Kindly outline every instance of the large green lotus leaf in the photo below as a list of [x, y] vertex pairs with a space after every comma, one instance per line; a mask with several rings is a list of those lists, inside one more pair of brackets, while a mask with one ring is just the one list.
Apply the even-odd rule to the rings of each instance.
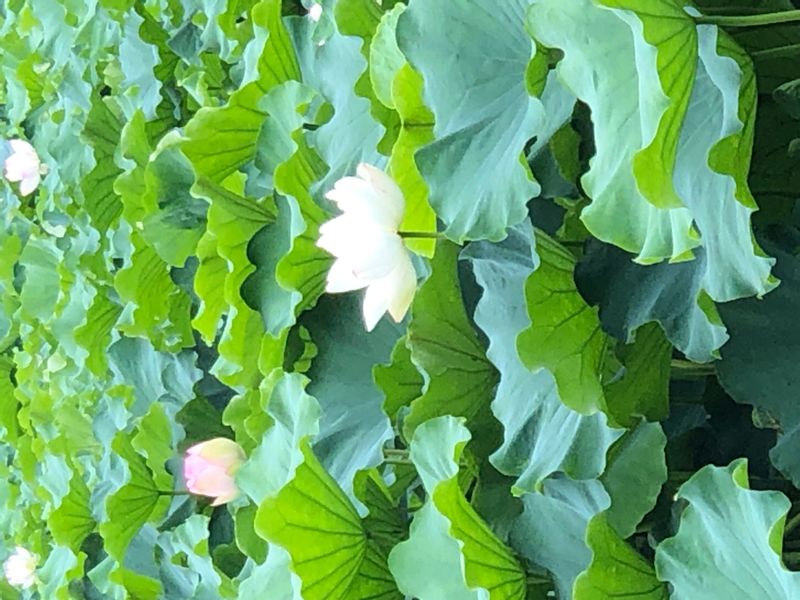
[[[374, 494], [359, 494], [371, 513], [363, 524], [351, 502], [331, 477], [325, 471], [308, 446], [307, 440], [318, 432], [319, 407], [316, 401], [303, 390], [307, 380], [302, 375], [273, 373], [270, 377], [273, 381], [261, 385], [264, 392], [272, 391], [266, 406], [275, 423], [237, 475], [238, 484], [260, 507], [256, 520], [256, 531], [279, 546], [271, 545], [266, 562], [274, 567], [261, 569], [260, 577], [280, 577], [288, 595], [290, 586], [280, 574], [280, 545], [291, 553], [293, 569], [302, 578], [304, 598], [340, 597], [357, 599], [366, 597], [395, 598], [397, 594], [389, 574], [385, 565], [385, 558], [376, 560], [382, 553], [372, 540], [368, 542], [364, 526], [376, 531], [371, 540], [380, 538], [380, 515], [386, 515], [386, 510], [375, 511]], [[326, 556], [333, 549], [334, 557]]]
[[[537, 3], [531, 11], [531, 24], [535, 31], [567, 53], [558, 70], [562, 77], [593, 110], [597, 153], [582, 183], [593, 202], [581, 215], [592, 234], [637, 254], [638, 262], [656, 262], [664, 258], [682, 259], [697, 242], [698, 235], [687, 227], [687, 214], [699, 231], [707, 254], [704, 288], [717, 302], [767, 292], [776, 284], [769, 274], [771, 263], [750, 239], [750, 216], [755, 206], [747, 186], [755, 102], [755, 82], [750, 61], [728, 36], [719, 38], [715, 26], [696, 27], [691, 17], [675, 2], [664, 0], [653, 6], [634, 0], [608, 0], [602, 4], [640, 12], [608, 11], [598, 8], [581, 12], [585, 24], [598, 31], [596, 17], [619, 31], [617, 36], [600, 36], [619, 51], [621, 40], [627, 40], [628, 81], [617, 85], [602, 75], [623, 76], [615, 60], [613, 73], [605, 73], [600, 61], [589, 62], [587, 52], [597, 52], [597, 35], [582, 36], [575, 27], [575, 38], [566, 42], [553, 39], [551, 27], [566, 16], [550, 11], [552, 2]], [[613, 160], [627, 183], [629, 195], [609, 177], [606, 160]], [[641, 117], [624, 121], [630, 132], [616, 128], [618, 120], [633, 111]], [[603, 93], [604, 86], [593, 87], [595, 80], [613, 87], [615, 94]], [[614, 151], [615, 144], [625, 143], [629, 156]], [[629, 233], [618, 226], [621, 221], [629, 224]], [[631, 158], [638, 144], [648, 145]], [[696, 70], [683, 68], [687, 64], [697, 64]], [[640, 137], [627, 138], [623, 131]], [[717, 198], [712, 207], [707, 198]], [[607, 185], [596, 185], [599, 178]], [[619, 98], [628, 98], [630, 106]]]
[[[445, 226], [447, 235], [460, 242], [466, 239], [503, 239], [506, 228], [521, 221], [526, 214], [525, 203], [540, 191], [521, 155], [527, 141], [536, 135], [544, 113], [541, 102], [528, 94], [524, 78], [535, 49], [525, 29], [526, 0], [516, 0], [498, 5], [490, 1], [470, 2], [461, 0], [433, 5], [412, 4], [398, 19], [397, 43], [413, 67], [424, 79], [424, 100], [435, 116], [434, 141], [417, 151], [414, 158], [430, 190], [430, 203]], [[492, 163], [492, 177], [483, 176], [481, 166]]]
[[397, 342], [392, 352], [389, 364], [377, 364], [373, 370], [373, 376], [376, 384], [384, 395], [383, 410], [392, 421], [399, 411], [421, 395], [424, 384], [424, 379], [422, 375], [412, 362], [410, 350], [407, 345], [407, 339], [404, 335]]
[[681, 515], [678, 533], [657, 545], [655, 562], [658, 578], [672, 585], [671, 597], [679, 600], [703, 597], [712, 600], [727, 598], [794, 598], [800, 596], [800, 574], [787, 571], [780, 558], [784, 520], [791, 503], [783, 494], [773, 491], [754, 491], [748, 489], [747, 464], [743, 458], [725, 467], [705, 466], [678, 490], [677, 498], [689, 503]]
[[193, 345], [190, 317], [191, 298], [175, 284], [170, 275], [170, 268], [144, 240], [140, 235], [134, 233], [132, 237], [134, 250], [129, 264], [115, 274], [114, 286], [120, 298], [126, 305], [118, 322], [118, 329], [127, 335], [152, 339], [159, 348], [174, 350]]
[[750, 225], [750, 217], [756, 206], [747, 184], [753, 141], [756, 97], [755, 78], [749, 58], [728, 36], [718, 35], [716, 26], [700, 26], [698, 30], [699, 59], [695, 81], [680, 137], [674, 175], [676, 189], [690, 211], [701, 234], [706, 260], [703, 288], [717, 303], [754, 295], [761, 296], [775, 287], [776, 281], [769, 273], [775, 260], [765, 257], [753, 240]]
[[80, 548], [85, 538], [95, 530], [96, 524], [91, 510], [90, 491], [79, 470], [73, 468], [73, 473], [68, 494], [63, 497], [58, 508], [49, 514], [47, 521], [48, 527], [52, 534], [55, 541], [77, 552]]
[[[209, 201], [207, 232], [200, 240], [198, 250], [201, 260], [194, 283], [195, 289], [201, 298], [208, 299], [192, 322], [209, 341], [214, 339], [222, 314], [228, 314], [218, 345], [219, 356], [212, 370], [214, 375], [231, 387], [256, 385], [260, 375], [258, 371], [258, 351], [254, 349], [254, 340], [260, 340], [265, 330], [259, 313], [248, 306], [242, 296], [242, 287], [247, 278], [255, 269], [248, 256], [248, 244], [256, 233], [275, 218], [275, 209], [271, 199], [261, 202], [240, 195], [240, 191], [201, 178], [192, 188], [192, 193]], [[232, 188], [241, 182], [227, 182]]]
[[106, 98], [95, 97], [82, 135], [92, 146], [95, 162], [95, 166], [84, 179], [81, 187], [84, 195], [84, 209], [90, 214], [94, 227], [104, 234], [122, 212], [122, 204], [114, 191], [114, 180], [123, 171], [114, 163], [114, 154], [121, 138], [122, 125], [119, 115], [115, 114], [113, 102]]
[[320, 411], [318, 402], [304, 391], [309, 380], [300, 374], [286, 374], [276, 370], [263, 380], [260, 387], [260, 406], [256, 408], [267, 412], [273, 423], [261, 439], [259, 444], [250, 454], [249, 460], [237, 472], [237, 486], [258, 505], [267, 498], [275, 496], [291, 479], [297, 466], [303, 462], [303, 455], [298, 449], [302, 440], [317, 434]]
[[587, 543], [592, 552], [592, 561], [588, 568], [576, 579], [572, 597], [576, 600], [610, 600], [616, 598], [631, 598], [635, 600], [668, 600], [669, 596], [666, 585], [658, 580], [652, 565], [628, 545], [608, 522], [606, 514], [601, 513], [591, 519], [587, 528]]
[[302, 441], [300, 447], [304, 460], [296, 469], [292, 480], [275, 496], [269, 497], [260, 504], [256, 520], [256, 530], [270, 542], [286, 548], [292, 558], [292, 568], [302, 581], [302, 597], [308, 599], [348, 599], [357, 600], [362, 598], [395, 599], [402, 597], [396, 589], [385, 565], [374, 564], [376, 552], [371, 549], [367, 533], [355, 508], [341, 489], [324, 469], [308, 446], [307, 441]]
[[17, 412], [19, 408], [19, 404], [14, 395], [15, 382], [12, 378], [12, 372], [15, 368], [14, 362], [10, 357], [2, 356], [0, 359], [0, 438], [4, 443], [13, 444], [17, 441], [18, 431]]
[[585, 542], [586, 529], [593, 516], [610, 507], [610, 498], [598, 480], [576, 481], [560, 475], [555, 475], [544, 481], [541, 493], [527, 493], [522, 496], [523, 512], [515, 519], [511, 531], [510, 545], [528, 561], [551, 572], [560, 598], [571, 598], [573, 585], [577, 576], [590, 565], [591, 553]]
[[186, 140], [183, 150], [199, 174], [204, 175], [216, 182], [221, 182], [232, 173], [253, 160], [256, 152], [256, 145], [262, 124], [268, 115], [258, 107], [260, 99], [274, 86], [285, 81], [302, 79], [290, 38], [281, 20], [281, 2], [277, 0], [267, 0], [257, 4], [252, 13], [253, 25], [269, 34], [262, 48], [255, 68], [257, 77], [233, 93], [225, 106], [201, 108], [185, 127]]
[[655, 505], [662, 486], [667, 479], [667, 466], [665, 460], [665, 451], [667, 440], [660, 424], [642, 422], [634, 429], [628, 432], [612, 446], [608, 454], [608, 467], [600, 478], [611, 499], [611, 506], [606, 512], [607, 521], [621, 538], [625, 539], [632, 535], [643, 518]]
[[464, 446], [471, 437], [461, 420], [448, 415], [428, 420], [414, 431], [410, 454], [429, 496], [423, 508], [415, 514], [409, 539], [397, 545], [389, 555], [389, 565], [401, 590], [407, 595], [423, 598], [443, 597], [454, 598], [525, 598], [526, 584], [524, 571], [510, 550], [497, 538], [464, 497], [459, 485], [459, 462]]
[[106, 498], [106, 516], [99, 524], [99, 532], [104, 540], [104, 546], [108, 553], [121, 563], [124, 558], [126, 549], [143, 525], [164, 511], [169, 502], [169, 498], [160, 495], [144, 458], [136, 452], [128, 435], [121, 431], [113, 440], [111, 450], [123, 460], [127, 468], [127, 479], [121, 487]]
[[533, 373], [523, 365], [513, 344], [508, 343], [530, 324], [526, 308], [524, 290], [525, 282], [540, 263], [534, 252], [534, 233], [529, 221], [509, 229], [509, 237], [501, 243], [473, 242], [461, 254], [461, 258], [470, 261], [476, 280], [484, 290], [475, 310], [475, 322], [489, 338], [488, 357], [500, 373], [500, 380], [492, 405], [492, 410], [505, 429], [503, 445], [491, 456], [492, 464], [505, 474], [519, 477], [514, 485], [518, 490], [533, 491], [552, 473], [562, 471], [576, 479], [589, 479], [599, 476], [605, 468], [605, 452], [623, 431], [610, 428], [603, 413], [584, 416], [567, 407], [560, 401], [553, 376], [544, 368]]
[[613, 336], [627, 342], [632, 342], [639, 327], [651, 321], [659, 322], [672, 344], [694, 362], [708, 362], [716, 356], [718, 348], [729, 338], [713, 303], [701, 289], [706, 258], [704, 249], [695, 250], [695, 260], [674, 264], [663, 263], [647, 266], [638, 265], [633, 260], [633, 256], [611, 245], [595, 243], [589, 245], [588, 250], [576, 267], [575, 280], [582, 295], [590, 304], [599, 305], [600, 318], [604, 329]]
[[152, 45], [144, 41], [140, 35], [140, 27], [144, 24], [144, 19], [134, 11], [127, 11], [124, 16], [121, 41], [119, 47], [119, 65], [122, 77], [119, 83], [119, 89], [122, 93], [117, 96], [128, 114], [141, 109], [148, 119], [153, 119], [156, 115], [156, 110], [162, 99], [161, 94], [162, 82], [155, 76], [154, 69], [160, 62], [158, 49]]
[[541, 264], [528, 278], [525, 285], [525, 294], [528, 315], [533, 323], [517, 336], [517, 351], [524, 365], [530, 370], [546, 368], [554, 378], [559, 397], [566, 406], [583, 414], [591, 414], [605, 407], [601, 378], [608, 341], [600, 326], [597, 310], [586, 303], [577, 291], [573, 278], [575, 259], [564, 247], [541, 231], [537, 231], [537, 251]]
[[301, 132], [307, 118], [303, 114], [306, 106], [319, 97], [314, 90], [300, 83], [290, 81], [273, 88], [259, 103], [272, 116], [264, 124], [259, 141], [256, 163], [266, 181], [287, 197], [277, 196], [276, 201], [278, 210], [277, 223], [265, 225], [252, 239], [248, 248], [248, 253], [257, 270], [246, 280], [242, 294], [250, 306], [260, 312], [267, 332], [276, 337], [295, 322], [295, 312], [314, 303], [324, 287], [324, 280], [329, 264], [328, 255], [316, 247], [317, 227], [326, 215], [314, 202], [309, 191], [310, 187], [325, 171], [325, 166], [314, 152], [308, 147]]
[[[681, 121], [685, 112], [694, 75], [691, 68], [683, 70], [682, 65], [696, 62], [693, 21], [675, 3], [659, 0], [656, 10], [674, 18], [676, 12], [686, 18], [648, 19], [649, 25], [664, 29], [660, 33], [670, 48], [651, 46], [644, 39], [656, 35], [649, 29], [646, 34], [638, 17], [626, 11], [613, 11], [586, 0], [566, 4], [555, 0], [536, 0], [529, 11], [529, 28], [540, 43], [565, 51], [557, 68], [560, 78], [574, 94], [591, 107], [596, 153], [580, 183], [593, 202], [582, 212], [582, 219], [594, 236], [638, 254], [637, 260], [647, 263], [684, 256], [700, 242], [693, 229], [691, 214], [677, 197], [672, 182], [672, 171]], [[664, 62], [668, 50], [678, 50], [672, 57], [681, 68], [671, 68], [670, 97], [664, 95], [657, 66]], [[661, 151], [665, 159], [653, 160]]]
[[316, 307], [305, 315], [301, 322], [309, 331], [319, 351], [307, 374], [311, 381], [307, 390], [319, 401], [321, 412], [319, 435], [314, 440], [314, 451], [328, 472], [349, 495], [352, 489], [353, 478], [358, 470], [378, 465], [383, 462], [382, 447], [393, 435], [391, 424], [382, 409], [383, 396], [375, 384], [372, 373], [374, 364], [386, 362], [401, 332], [400, 327], [385, 317], [371, 333], [364, 329], [360, 293], [346, 295], [330, 295], [322, 297]]
[[[396, 141], [392, 147], [388, 170], [403, 192], [405, 199], [405, 213], [400, 228], [405, 231], [436, 231], [436, 216], [428, 201], [428, 188], [414, 160], [416, 150], [434, 139], [433, 130], [434, 116], [425, 105], [423, 98], [423, 81], [419, 73], [413, 70], [398, 46], [396, 32], [398, 19], [406, 8], [405, 4], [399, 3], [383, 15], [370, 47], [370, 77], [376, 98], [385, 105], [396, 110], [400, 123]], [[406, 240], [409, 247], [416, 252], [429, 257], [433, 255], [436, 242], [432, 239], [418, 238]]]
[[[443, 415], [464, 416], [475, 431], [494, 431], [495, 422], [488, 408], [497, 379], [497, 373], [493, 365], [486, 358], [483, 346], [468, 316], [462, 299], [457, 268], [458, 245], [442, 241], [432, 262], [432, 274], [419, 290], [412, 307], [407, 344], [411, 352], [411, 359], [423, 375], [425, 382], [422, 395], [412, 402], [404, 423], [404, 432], [407, 439], [411, 439], [414, 429], [428, 419]], [[485, 445], [493, 442], [484, 435], [480, 442]]]
[[194, 397], [194, 386], [202, 376], [202, 371], [195, 366], [196, 355], [193, 351], [185, 350], [179, 353], [171, 354], [157, 351], [149, 341], [143, 339], [123, 338], [115, 342], [109, 349], [109, 360], [111, 371], [118, 383], [130, 386], [133, 391], [133, 403], [126, 408], [136, 417], [143, 416], [154, 402], [160, 402], [171, 420], [182, 407]]
[[794, 391], [800, 383], [796, 358], [800, 352], [800, 330], [795, 314], [800, 295], [800, 259], [769, 243], [768, 248], [779, 259], [775, 271], [782, 281], [779, 287], [761, 300], [747, 299], [720, 305], [720, 312], [731, 334], [731, 339], [721, 350], [722, 360], [716, 363], [720, 381], [725, 390], [739, 403], [752, 405], [775, 420], [781, 432], [770, 455], [773, 464], [796, 484], [800, 484], [800, 407], [794, 400]]
[[634, 343], [617, 348], [617, 353], [624, 362], [624, 374], [607, 385], [605, 391], [608, 413], [616, 423], [628, 428], [634, 428], [642, 416], [649, 421], [658, 421], [667, 418], [669, 411], [669, 393], [670, 363], [672, 355], [672, 346], [665, 336], [659, 324], [653, 322], [642, 326], [636, 333]]
[[335, 29], [322, 45], [314, 42], [310, 33], [315, 24], [307, 18], [292, 18], [288, 23], [296, 50], [303, 82], [318, 91], [333, 110], [333, 114], [327, 122], [308, 134], [309, 143], [328, 167], [328, 171], [314, 186], [314, 195], [319, 201], [340, 177], [354, 174], [358, 162], [366, 162], [381, 167], [385, 164], [385, 158], [378, 152], [377, 147], [386, 129], [372, 117], [370, 100], [356, 94], [356, 83], [367, 68], [367, 63], [360, 51], [361, 42], [359, 38], [343, 35]]
[[374, 119], [383, 125], [385, 133], [378, 146], [378, 151], [385, 155], [390, 153], [393, 145], [397, 138], [400, 126], [400, 116], [379, 99], [372, 85], [370, 63], [374, 54], [372, 50], [372, 43], [377, 34], [377, 30], [385, 11], [388, 12], [393, 9], [392, 3], [380, 4], [376, 3], [371, 0], [338, 0], [333, 7], [337, 29], [345, 36], [356, 36], [363, 40], [361, 51], [368, 64], [357, 81], [354, 88], [357, 95], [369, 99], [371, 106], [371, 113]]
[[36, 588], [41, 597], [52, 598], [59, 600], [65, 600], [70, 599], [69, 582], [81, 576], [83, 569], [83, 556], [79, 557], [71, 549], [61, 546], [55, 546], [49, 553], [45, 561], [37, 570], [38, 581]]

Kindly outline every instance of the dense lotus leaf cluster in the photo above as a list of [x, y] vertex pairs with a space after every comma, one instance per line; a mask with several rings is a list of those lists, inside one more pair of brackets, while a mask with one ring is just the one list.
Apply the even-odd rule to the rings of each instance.
[[734, 8], [721, 0], [214, 0], [11, 0], [0, 11], [0, 517], [0, 598], [322, 600], [781, 598], [800, 598], [800, 416], [799, 401], [800, 200], [800, 13], [790, 0], [746, 0]]

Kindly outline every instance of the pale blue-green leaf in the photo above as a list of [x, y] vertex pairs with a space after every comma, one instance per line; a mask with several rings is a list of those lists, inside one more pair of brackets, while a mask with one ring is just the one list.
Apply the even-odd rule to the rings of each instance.
[[552, 572], [560, 597], [571, 598], [573, 585], [577, 576], [589, 566], [591, 559], [591, 553], [585, 542], [587, 525], [593, 516], [609, 507], [610, 499], [600, 482], [596, 480], [577, 481], [561, 476], [554, 476], [544, 481], [541, 493], [527, 493], [522, 496], [524, 512], [516, 519], [509, 542], [525, 559]]
[[755, 491], [748, 489], [747, 462], [742, 458], [725, 467], [705, 466], [678, 490], [677, 498], [689, 503], [681, 515], [678, 533], [656, 546], [656, 570], [659, 578], [672, 584], [671, 598], [678, 600], [749, 598], [788, 600], [800, 597], [800, 573], [787, 571], [780, 557], [785, 516], [790, 507], [790, 501], [783, 494], [773, 491]]
[[321, 410], [320, 429], [312, 447], [327, 470], [356, 503], [352, 493], [353, 478], [358, 470], [383, 463], [382, 447], [392, 436], [392, 428], [388, 418], [382, 409], [383, 395], [374, 382], [372, 371], [374, 365], [388, 361], [394, 345], [401, 333], [401, 327], [385, 317], [372, 332], [367, 332], [363, 324], [360, 291], [353, 294], [323, 296], [314, 310], [306, 314], [301, 323], [307, 327], [319, 350], [308, 373], [311, 380], [307, 391], [318, 399]]
[[498, 245], [481, 242], [473, 243], [461, 254], [461, 258], [470, 260], [477, 280], [484, 290], [475, 310], [475, 322], [489, 338], [488, 357], [502, 374], [491, 409], [505, 427], [504, 444], [492, 455], [491, 461], [502, 473], [520, 477], [514, 485], [520, 491], [535, 491], [551, 473], [562, 471], [577, 479], [590, 479], [598, 476], [604, 471], [606, 450], [623, 432], [610, 428], [603, 413], [584, 416], [563, 405], [559, 398], [552, 375], [545, 368], [532, 373], [522, 364], [513, 344], [508, 343], [530, 324], [525, 301], [524, 288], [527, 278], [538, 266], [534, 245], [534, 233], [529, 221], [510, 229], [508, 238]]
[[[540, 100], [529, 95], [525, 85], [525, 74], [535, 49], [525, 29], [525, 12], [529, 0], [515, 0], [498, 4], [489, 0], [454, 0], [435, 4], [412, 3], [399, 19], [397, 27], [397, 43], [412, 65], [424, 78], [424, 100], [435, 116], [434, 141], [418, 151], [415, 158], [421, 172], [430, 189], [430, 203], [445, 225], [448, 236], [459, 242], [465, 239], [502, 239], [508, 226], [518, 223], [525, 217], [527, 200], [538, 194], [539, 188], [522, 156], [526, 142], [538, 134], [544, 114]], [[487, 176], [481, 167], [486, 164], [492, 164], [492, 175]]]

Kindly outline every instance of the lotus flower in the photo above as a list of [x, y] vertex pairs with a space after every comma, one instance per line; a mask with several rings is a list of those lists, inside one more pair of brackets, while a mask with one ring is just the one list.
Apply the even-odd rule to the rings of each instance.
[[191, 493], [213, 498], [212, 506], [222, 505], [232, 500], [238, 496], [239, 492], [233, 476], [246, 459], [246, 455], [241, 447], [233, 441], [225, 438], [215, 438], [194, 445], [187, 450], [184, 462], [184, 476], [187, 488]]
[[11, 182], [19, 182], [20, 195], [25, 196], [30, 194], [38, 187], [42, 175], [47, 172], [47, 166], [42, 164], [37, 153], [31, 144], [26, 141], [18, 139], [9, 140], [13, 153], [5, 160], [4, 173], [6, 179]]
[[36, 569], [39, 557], [22, 547], [17, 546], [14, 551], [6, 560], [3, 565], [4, 576], [10, 585], [25, 589], [33, 586], [36, 581]]
[[345, 177], [337, 181], [326, 197], [337, 204], [343, 214], [323, 224], [320, 228], [320, 238], [316, 244], [337, 258], [328, 273], [326, 291], [330, 293], [339, 293], [366, 288], [363, 304], [363, 314], [367, 330], [372, 331], [384, 313], [388, 312], [396, 322], [401, 322], [408, 310], [416, 290], [416, 275], [407, 249], [398, 231], [404, 212], [404, 198], [396, 183], [384, 172], [370, 165], [362, 163], [357, 168], [357, 177]]

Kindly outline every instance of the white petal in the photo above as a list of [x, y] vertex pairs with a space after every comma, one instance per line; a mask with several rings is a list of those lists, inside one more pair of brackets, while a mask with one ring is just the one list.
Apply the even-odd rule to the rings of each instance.
[[15, 182], [20, 181], [34, 172], [36, 171], [31, 168], [29, 158], [22, 154], [17, 153], [9, 156], [5, 162], [5, 176], [8, 181]]
[[367, 289], [364, 299], [363, 312], [367, 331], [372, 331], [383, 314], [388, 310], [397, 323], [405, 316], [416, 289], [416, 277], [410, 259], [406, 253], [405, 260], [400, 262], [394, 270], [386, 276], [371, 283]]
[[341, 215], [321, 225], [319, 230], [320, 236], [316, 244], [336, 257], [345, 257], [356, 256], [364, 250], [360, 242], [364, 232], [375, 228], [370, 222], [348, 215]]
[[401, 238], [396, 234], [377, 228], [372, 224], [347, 215], [343, 215], [321, 225], [317, 245], [346, 262], [359, 278], [372, 279], [383, 277], [395, 268], [399, 259], [406, 253]]
[[22, 196], [26, 196], [33, 192], [36, 189], [40, 182], [40, 177], [38, 172], [32, 176], [27, 177], [22, 179], [20, 186], [20, 192]]
[[326, 292], [331, 293], [338, 293], [347, 292], [367, 287], [369, 282], [358, 278], [351, 267], [344, 260], [337, 260], [332, 265], [327, 275], [326, 288]]
[[401, 223], [405, 207], [405, 203], [403, 193], [393, 179], [383, 171], [373, 166], [366, 163], [360, 163], [357, 168], [357, 175], [368, 182], [375, 191], [382, 205], [382, 211], [391, 216], [397, 227]]
[[405, 254], [405, 260], [398, 265], [395, 282], [397, 287], [388, 310], [395, 322], [401, 322], [407, 313], [417, 289], [417, 276], [410, 258], [407, 252]]
[[14, 153], [30, 155], [35, 156], [38, 161], [38, 156], [35, 150], [32, 145], [28, 142], [24, 140], [20, 139], [13, 139], [8, 141]]
[[404, 207], [403, 197], [399, 189], [389, 177], [373, 167], [361, 164], [358, 169], [371, 179], [352, 177], [344, 177], [336, 182], [333, 189], [326, 194], [327, 198], [337, 203], [339, 209], [347, 214], [372, 221], [377, 225], [387, 230], [396, 231], [402, 219]]

